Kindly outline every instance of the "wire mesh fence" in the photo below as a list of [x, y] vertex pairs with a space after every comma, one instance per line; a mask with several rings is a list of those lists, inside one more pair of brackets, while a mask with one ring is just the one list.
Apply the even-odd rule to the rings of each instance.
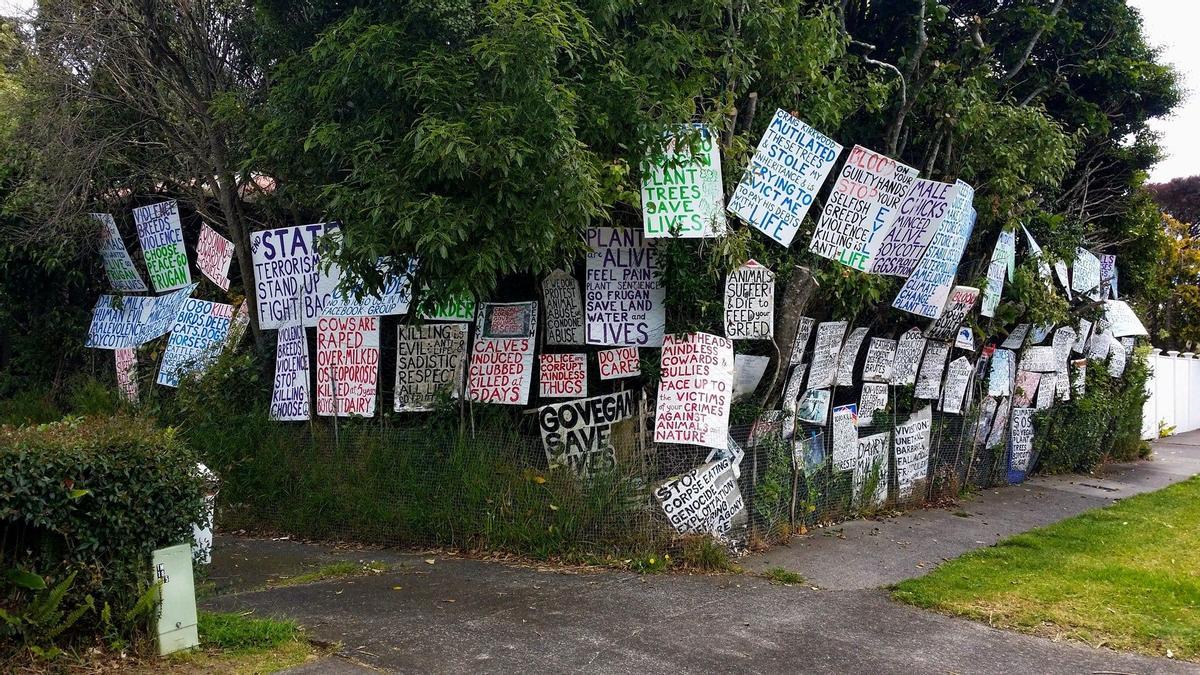
[[[207, 446], [223, 479], [217, 528], [270, 530], [314, 538], [361, 541], [388, 545], [510, 551], [541, 556], [625, 556], [641, 551], [673, 551], [691, 535], [714, 535], [734, 549], [773, 544], [814, 526], [951, 499], [965, 490], [1007, 483], [1006, 423], [976, 403], [959, 415], [932, 410], [928, 432], [928, 455], [907, 487], [898, 476], [895, 431], [912, 411], [883, 410], [856, 430], [859, 442], [848, 462], [844, 447], [837, 462], [830, 425], [796, 424], [793, 430], [762, 417], [756, 423], [730, 426], [728, 451], [653, 442], [653, 410], [643, 403], [631, 418], [612, 424], [603, 443], [612, 458], [587, 474], [560, 462], [558, 448], [546, 448], [533, 415], [492, 414], [485, 421], [479, 406], [464, 404], [416, 425], [413, 416], [341, 420], [322, 419], [306, 425], [266, 425], [252, 429], [228, 429], [193, 441]], [[915, 401], [911, 409], [936, 408], [936, 401]]]

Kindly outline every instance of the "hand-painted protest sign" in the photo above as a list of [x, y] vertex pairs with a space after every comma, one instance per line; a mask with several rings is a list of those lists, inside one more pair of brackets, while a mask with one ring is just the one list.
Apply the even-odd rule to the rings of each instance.
[[585, 302], [587, 343], [597, 345], [658, 347], [662, 345], [665, 325], [665, 289], [658, 277], [657, 260], [654, 249], [637, 230], [596, 227], [588, 229], [587, 238], [590, 249], [586, 261]]
[[809, 317], [801, 317], [798, 322], [796, 334], [789, 357], [789, 365], [795, 366], [803, 362], [806, 349], [815, 324], [815, 320]]
[[730, 339], [771, 339], [773, 335], [775, 275], [772, 271], [752, 260], [727, 275], [724, 298], [724, 320], [726, 337]]
[[926, 338], [947, 341], [957, 338], [959, 326], [972, 309], [980, 293], [977, 288], [966, 286], [955, 286], [953, 290], [949, 295], [944, 308], [940, 315], [925, 332]]
[[868, 382], [891, 382], [893, 378], [893, 363], [897, 349], [897, 341], [881, 338], [871, 338], [863, 364], [862, 379]]
[[289, 325], [281, 326], [277, 334], [277, 349], [272, 398], [270, 406], [270, 419], [280, 421], [302, 421], [310, 419], [311, 400], [310, 383], [310, 365], [307, 338], [305, 328], [297, 321]]
[[975, 351], [975, 343], [972, 329], [968, 327], [960, 327], [955, 340], [955, 347], [969, 351]]
[[[320, 316], [342, 317], [399, 315], [408, 313], [412, 295], [412, 280], [417, 270], [417, 262], [410, 259], [403, 272], [396, 272], [394, 263], [386, 258], [379, 258], [376, 263], [377, 271], [384, 283], [381, 291], [368, 291], [366, 282], [348, 270], [332, 267], [318, 274], [317, 295], [324, 300]], [[341, 236], [339, 231], [326, 236]]]
[[137, 339], [136, 344], [143, 344], [166, 334], [172, 330], [175, 324], [177, 315], [181, 312], [198, 284], [192, 283], [167, 295], [154, 298], [148, 303], [137, 332]]
[[997, 448], [1003, 444], [1009, 427], [1009, 417], [1013, 402], [1013, 398], [1004, 398], [999, 405], [993, 418], [991, 427], [985, 443], [985, 448]]
[[980, 413], [975, 420], [970, 435], [973, 447], [983, 447], [991, 428], [998, 406], [998, 399], [990, 397], [985, 397], [981, 405]]
[[839, 386], [853, 386], [854, 382], [853, 376], [854, 368], [862, 344], [865, 339], [869, 329], [864, 326], [853, 330], [846, 339], [840, 351], [837, 371], [834, 383]]
[[469, 322], [474, 321], [476, 314], [476, 304], [474, 298], [469, 294], [462, 294], [451, 297], [444, 301], [433, 304], [429, 311], [422, 311], [422, 318], [426, 320], [437, 321], [462, 322]]
[[1074, 345], [1072, 347], [1072, 351], [1078, 353], [1082, 353], [1086, 350], [1093, 326], [1092, 322], [1082, 318], [1078, 320], [1076, 328], [1076, 337]]
[[1006, 349], [1019, 349], [1023, 346], [1030, 331], [1030, 324], [1023, 323], [1016, 326], [1007, 337], [1004, 341], [1001, 346]]
[[1109, 363], [1108, 367], [1109, 375], [1114, 378], [1120, 377], [1123, 373], [1125, 368], [1127, 359], [1125, 349], [1117, 339], [1110, 336]]
[[1066, 293], [1068, 300], [1072, 300], [1072, 289], [1069, 280], [1069, 274], [1068, 267], [1065, 261], [1061, 260], [1055, 260], [1053, 264], [1055, 276], [1063, 287]]
[[[880, 508], [887, 500], [889, 477], [889, 469], [890, 431], [879, 434], [858, 438], [857, 456], [852, 477], [853, 503], [862, 508]], [[870, 494], [865, 496], [864, 492], [868, 485], [872, 486]]]
[[882, 242], [883, 235], [898, 211], [899, 204], [918, 177], [918, 170], [861, 146], [855, 144], [844, 163], [814, 231], [810, 247], [812, 252], [863, 272], [870, 271], [872, 258]]
[[928, 406], [913, 414], [905, 423], [897, 425], [895, 435], [895, 459], [899, 499], [908, 499], [913, 496], [915, 485], [925, 482], [928, 472], [930, 450], [929, 439], [932, 422], [932, 409]]
[[917, 369], [927, 342], [919, 328], [915, 327], [901, 335], [896, 350], [892, 370], [893, 384], [900, 385], [915, 384], [917, 376]]
[[732, 399], [733, 371], [733, 343], [729, 339], [700, 332], [666, 336], [662, 349], [654, 439], [658, 443], [678, 443], [722, 449], [727, 449], [728, 420]]
[[1086, 357], [1090, 360], [1103, 360], [1107, 358], [1112, 344], [1109, 334], [1097, 331], [1092, 336], [1088, 343]]
[[328, 233], [338, 231], [340, 226], [337, 222], [329, 222], [287, 227], [255, 232], [250, 235], [250, 245], [254, 269], [255, 295], [260, 329], [272, 330], [297, 319], [306, 327], [315, 327], [329, 296], [319, 292], [320, 258], [317, 249], [317, 240]]
[[1070, 400], [1071, 392], [1071, 384], [1067, 367], [1055, 374], [1055, 388], [1056, 400], [1065, 402]]
[[1042, 377], [1041, 373], [1030, 371], [1018, 371], [1015, 381], [1014, 388], [1012, 396], [1014, 405], [1021, 407], [1029, 407], [1033, 401]]
[[228, 276], [234, 252], [234, 244], [220, 235], [205, 222], [201, 228], [200, 236], [197, 245], [197, 267], [207, 278], [223, 290], [228, 291], [230, 283]]
[[584, 330], [584, 313], [579, 284], [573, 276], [562, 270], [555, 270], [542, 281], [545, 330], [545, 343], [549, 345], [585, 345]]
[[101, 295], [94, 307], [87, 337], [85, 343], [86, 347], [105, 349], [128, 349], [142, 344], [140, 333], [143, 327], [144, 319], [159, 298], [142, 296], [122, 296]]
[[988, 396], [1012, 396], [1012, 363], [1015, 354], [1009, 349], [998, 349], [992, 354], [988, 383]]
[[117, 383], [119, 392], [124, 400], [130, 403], [136, 404], [139, 397], [137, 375], [137, 353], [135, 348], [127, 348], [114, 350]]
[[1019, 370], [1043, 373], [1048, 372], [1056, 372], [1059, 368], [1057, 354], [1053, 346], [1031, 346], [1024, 350], [1019, 366]]
[[467, 327], [461, 323], [443, 323], [445, 324], [403, 325], [397, 327], [396, 367], [394, 401], [394, 411], [399, 412], [414, 412], [435, 410], [439, 400], [461, 397], [467, 357], [468, 334]]
[[[647, 157], [641, 164], [641, 196], [645, 238], [677, 236], [683, 238], [714, 237], [723, 235], [726, 231], [720, 153], [716, 137], [707, 126], [697, 124], [690, 127], [682, 126], [666, 133], [667, 140], [661, 157]], [[688, 142], [698, 135], [697, 144], [690, 146]]]
[[610, 394], [542, 406], [537, 411], [538, 424], [549, 467], [564, 466], [582, 478], [604, 471], [616, 469], [616, 458], [611, 436], [613, 424], [632, 417], [636, 413], [633, 389]]
[[155, 291], [160, 293], [181, 288], [191, 284], [191, 278], [187, 255], [184, 244], [177, 202], [171, 200], [133, 209], [133, 215], [146, 266]]
[[1136, 346], [1136, 338], [1131, 336], [1129, 337], [1124, 337], [1119, 340], [1123, 347], [1126, 355], [1126, 357], [1131, 357]]
[[807, 389], [818, 389], [833, 386], [841, 348], [847, 327], [847, 322], [843, 321], [823, 322], [818, 326], [812, 364], [809, 374]]
[[219, 354], [224, 345], [232, 319], [232, 306], [188, 298], [176, 315], [166, 347], [163, 353], [157, 383], [164, 386], [177, 387], [182, 376], [191, 373], [204, 373]]
[[803, 363], [792, 368], [786, 380], [781, 402], [781, 406], [784, 410], [792, 412], [796, 411], [801, 391], [801, 386], [805, 375], [807, 371], [807, 365]]
[[993, 317], [1001, 298], [1006, 276], [1011, 277], [1015, 269], [1015, 232], [1008, 230], [1004, 230], [999, 235], [992, 254], [988, 269], [986, 286], [983, 292], [983, 299], [981, 305], [981, 315], [987, 317]]
[[929, 318], [938, 318], [946, 307], [960, 261], [974, 226], [976, 214], [971, 204], [975, 190], [963, 181], [958, 181], [951, 205], [930, 242], [893, 302], [895, 308]]
[[1010, 419], [1008, 480], [1011, 484], [1025, 481], [1032, 460], [1033, 438], [1033, 417], [1034, 409], [1026, 407], [1014, 407], [1011, 412]]
[[914, 390], [913, 398], [935, 400], [940, 399], [942, 379], [950, 349], [950, 344], [936, 341], [929, 341], [924, 352]]
[[1111, 254], [1103, 254], [1099, 256], [1100, 270], [1100, 299], [1108, 299], [1110, 296], [1115, 298], [1115, 284], [1116, 256]]
[[945, 218], [949, 216], [958, 189], [955, 185], [918, 178], [900, 203], [899, 212], [880, 241], [878, 252], [872, 259], [871, 273], [907, 277], [912, 273]]
[[770, 357], [740, 354], [735, 354], [734, 359], [734, 379], [733, 390], [735, 398], [747, 395], [753, 394], [760, 382], [770, 362]]
[[842, 149], [840, 145], [783, 110], [778, 109], [761, 139], [757, 149], [728, 204], [728, 210], [743, 219], [776, 242], [786, 247], [790, 245], [810, 207]]
[[1130, 306], [1126, 302], [1117, 300], [1105, 300], [1104, 305], [1104, 317], [1109, 327], [1108, 332], [1115, 337], [1138, 336], [1149, 336], [1147, 331]]
[[964, 398], [974, 369], [973, 364], [964, 357], [959, 357], [950, 363], [947, 372], [941, 400], [941, 408], [944, 413], [955, 414], [960, 414], [963, 409]]
[[797, 419], [803, 422], [816, 425], [824, 425], [827, 421], [831, 396], [831, 392], [827, 389], [809, 389], [805, 393], [797, 408]]
[[1058, 387], [1058, 373], [1041, 373], [1036, 399], [1036, 409], [1048, 409], [1052, 406]]
[[628, 377], [641, 376], [639, 352], [638, 347], [621, 347], [608, 350], [602, 350], [596, 353], [601, 380], [619, 379]]
[[834, 407], [832, 411], [831, 433], [833, 446], [832, 451], [833, 466], [835, 471], [849, 471], [853, 469], [858, 456], [857, 405], [852, 404]]
[[1095, 300], [1101, 300], [1101, 264], [1099, 258], [1089, 251], [1077, 246], [1071, 277], [1071, 289], [1085, 295]]
[[1054, 327], [1054, 323], [1045, 323], [1041, 324], [1032, 324], [1027, 342], [1030, 345], [1040, 345], [1049, 335]]
[[478, 318], [468, 374], [468, 397], [476, 402], [516, 405], [526, 405], [530, 394], [537, 323], [537, 302], [521, 303], [483, 303]]
[[1119, 269], [1114, 266], [1112, 270], [1112, 277], [1110, 287], [1111, 295], [1112, 299], [1119, 299], [1118, 281], [1119, 279]]
[[1026, 228], [1022, 225], [1022, 230], [1025, 234], [1030, 251], [1030, 255], [1035, 259], [1039, 271], [1039, 275], [1048, 286], [1052, 283], [1050, 265], [1040, 246]]
[[858, 407], [858, 423], [860, 427], [872, 426], [875, 422], [875, 413], [882, 410], [886, 409], [888, 400], [888, 384], [867, 382], [862, 385], [860, 400]]
[[659, 501], [672, 527], [681, 534], [709, 534], [725, 538], [733, 529], [734, 525], [746, 519], [744, 503], [734, 474], [732, 458], [725, 458], [706, 463], [682, 475], [667, 481], [655, 490], [655, 496]]
[[380, 350], [379, 317], [322, 317], [317, 321], [317, 388], [316, 411], [319, 416], [352, 416], [373, 417], [375, 412], [378, 384]]
[[100, 223], [100, 246], [99, 250], [111, 287], [115, 290], [125, 292], [140, 292], [148, 290], [128, 252], [112, 215], [107, 213], [90, 213], [90, 217]]
[[539, 396], [543, 398], [574, 398], [587, 396], [587, 366], [586, 353], [544, 353], [539, 356]]

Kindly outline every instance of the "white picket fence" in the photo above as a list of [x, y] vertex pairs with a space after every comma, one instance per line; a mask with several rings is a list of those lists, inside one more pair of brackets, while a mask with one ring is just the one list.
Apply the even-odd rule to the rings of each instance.
[[1150, 439], [1159, 437], [1160, 429], [1171, 429], [1171, 433], [1177, 434], [1200, 428], [1200, 357], [1191, 352], [1168, 351], [1165, 355], [1160, 349], [1153, 349], [1148, 360], [1149, 372], [1147, 387], [1150, 395], [1144, 407], [1143, 420], [1143, 438]]

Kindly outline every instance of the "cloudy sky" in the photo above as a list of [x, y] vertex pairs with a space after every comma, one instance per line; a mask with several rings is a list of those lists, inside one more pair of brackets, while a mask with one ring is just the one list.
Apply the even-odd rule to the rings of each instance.
[[[1162, 50], [1164, 60], [1174, 65], [1183, 74], [1186, 100], [1171, 118], [1153, 121], [1151, 126], [1160, 134], [1168, 156], [1151, 171], [1151, 181], [1159, 182], [1178, 177], [1200, 174], [1200, 111], [1200, 96], [1195, 91], [1200, 88], [1200, 39], [1195, 32], [1200, 23], [1200, 2], [1179, 0], [1128, 0], [1141, 11], [1150, 43]], [[26, 12], [35, 4], [35, 0], [0, 0], [0, 14], [10, 15]]]

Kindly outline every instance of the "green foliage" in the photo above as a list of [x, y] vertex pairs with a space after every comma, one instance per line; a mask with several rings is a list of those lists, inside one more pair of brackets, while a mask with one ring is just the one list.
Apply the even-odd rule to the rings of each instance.
[[63, 651], [55, 643], [58, 638], [87, 614], [95, 610], [95, 604], [91, 595], [86, 595], [78, 605], [68, 610], [65, 601], [78, 572], [73, 571], [53, 587], [48, 587], [44, 579], [38, 575], [12, 568], [7, 575], [10, 583], [16, 590], [7, 592], [10, 609], [0, 608], [0, 639], [5, 640], [15, 638], [38, 658], [49, 660], [58, 657]]
[[300, 628], [294, 621], [251, 617], [236, 613], [224, 613], [200, 611], [198, 615], [198, 630], [203, 647], [232, 651], [240, 651], [273, 648], [287, 642], [299, 639], [302, 633]]
[[785, 585], [797, 585], [805, 583], [804, 577], [800, 574], [783, 568], [776, 567], [768, 569], [763, 576], [773, 582]]
[[[147, 421], [122, 416], [102, 418], [74, 418], [35, 427], [0, 427], [0, 517], [6, 533], [0, 563], [36, 573], [67, 595], [56, 607], [104, 607], [104, 618], [121, 617], [112, 627], [105, 621], [90, 622], [91, 630], [111, 632], [107, 637], [118, 638], [135, 633], [148, 614], [140, 609], [149, 580], [149, 556], [154, 549], [191, 540], [193, 523], [200, 522], [203, 506], [203, 484], [195, 471], [196, 457], [180, 443], [171, 429], [157, 429]], [[64, 579], [78, 580], [62, 586]]]

